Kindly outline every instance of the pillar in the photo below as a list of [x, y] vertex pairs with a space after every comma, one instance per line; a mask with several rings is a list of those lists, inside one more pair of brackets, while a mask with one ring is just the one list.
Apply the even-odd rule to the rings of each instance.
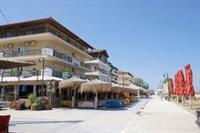
[[19, 87], [20, 86], [16, 85], [14, 87], [14, 100], [18, 100], [19, 96]]
[[3, 86], [2, 85], [1, 92], [1, 100], [4, 100], [3, 96], [4, 98], [4, 91], [5, 87]]
[[189, 96], [189, 105], [191, 109], [192, 107], [192, 96]]
[[74, 93], [72, 97], [72, 108], [76, 107], [75, 106], [75, 100], [76, 94], [76, 90], [74, 88]]
[[36, 90], [36, 85], [33, 85], [33, 95], [36, 96], [37, 95]]
[[98, 93], [96, 93], [95, 102], [95, 109], [99, 108], [98, 107]]
[[116, 98], [117, 96], [117, 100], [119, 100], [119, 94], [118, 92]]
[[140, 90], [138, 88], [137, 95], [138, 100], [140, 97]]
[[105, 92], [105, 100], [109, 99], [108, 98], [108, 92]]

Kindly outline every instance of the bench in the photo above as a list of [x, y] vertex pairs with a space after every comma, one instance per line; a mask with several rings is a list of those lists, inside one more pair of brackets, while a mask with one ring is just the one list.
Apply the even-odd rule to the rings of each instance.
[[5, 116], [1, 115], [0, 116], [0, 133], [8, 133], [9, 129], [9, 127], [10, 115], [3, 115]]

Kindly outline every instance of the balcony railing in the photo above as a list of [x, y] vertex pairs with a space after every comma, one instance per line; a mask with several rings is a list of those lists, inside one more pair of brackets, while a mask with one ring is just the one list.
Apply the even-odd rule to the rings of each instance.
[[16, 50], [3, 50], [1, 53], [2, 56], [5, 57], [14, 57], [25, 56], [42, 55], [50, 55], [58, 58], [68, 62], [71, 64], [72, 64], [77, 67], [81, 66], [81, 67], [85, 68], [90, 69], [90, 66], [87, 64], [86, 64], [82, 61], [78, 59], [68, 55], [64, 53], [61, 53], [53, 49], [49, 48], [43, 48], [45, 49], [40, 49], [24, 50], [20, 50], [22, 51]]
[[26, 29], [22, 29], [12, 30], [5, 31], [1, 33], [0, 34], [0, 38], [5, 38], [12, 37], [21, 36], [30, 35], [43, 33], [47, 33], [49, 32], [60, 38], [68, 43], [73, 46], [86, 53], [88, 53], [88, 52], [87, 48], [83, 47], [81, 44], [74, 40], [66, 36], [66, 35], [52, 27], [38, 26], [34, 26], [36, 27], [31, 27]]
[[[24, 70], [20, 73], [16, 72], [18, 71], [6, 70], [8, 71], [4, 71], [2, 75], [1, 73], [1, 76], [6, 77], [16, 77], [21, 76], [19, 77], [27, 78], [33, 76], [41, 76], [41, 72], [42, 71], [38, 70], [38, 73], [36, 73], [31, 70]], [[52, 71], [52, 75], [51, 76], [55, 77], [62, 78], [62, 71]]]

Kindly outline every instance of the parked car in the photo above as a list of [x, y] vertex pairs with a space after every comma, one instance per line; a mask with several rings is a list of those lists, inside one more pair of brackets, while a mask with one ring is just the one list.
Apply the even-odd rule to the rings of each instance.
[[124, 103], [122, 101], [118, 100], [109, 100], [105, 102], [107, 103], [104, 105], [108, 108], [123, 108], [124, 107]]

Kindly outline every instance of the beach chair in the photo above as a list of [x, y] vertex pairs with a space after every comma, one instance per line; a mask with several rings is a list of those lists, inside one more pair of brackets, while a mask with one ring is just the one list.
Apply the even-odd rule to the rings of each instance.
[[6, 115], [4, 116], [0, 115], [0, 133], [8, 133], [9, 129], [9, 127], [10, 115]]

